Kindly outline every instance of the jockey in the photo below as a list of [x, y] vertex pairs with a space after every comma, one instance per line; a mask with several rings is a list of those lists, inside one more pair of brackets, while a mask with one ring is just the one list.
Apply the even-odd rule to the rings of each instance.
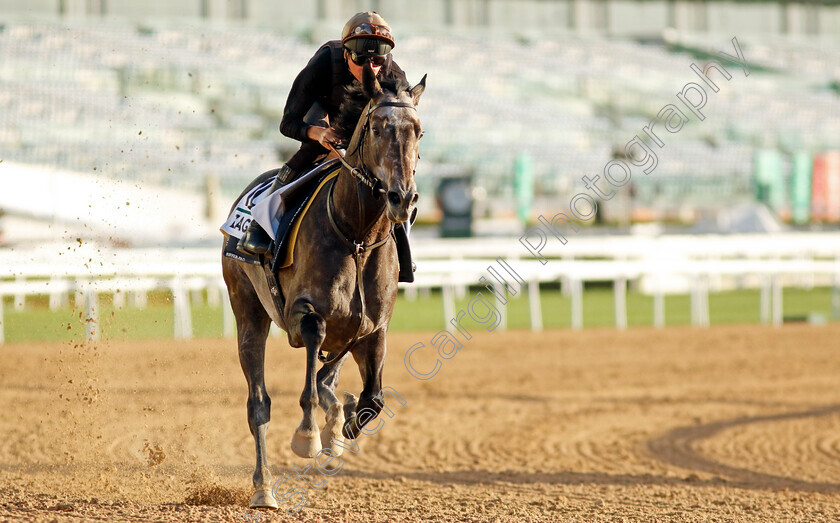
[[[302, 142], [300, 149], [291, 159], [280, 168], [268, 194], [293, 180], [308, 166], [328, 154], [327, 146], [348, 138], [339, 136], [330, 125], [338, 116], [340, 106], [345, 94], [345, 87], [356, 81], [361, 82], [363, 68], [369, 61], [375, 74], [380, 77], [393, 76], [405, 78], [404, 71], [394, 62], [390, 53], [395, 44], [388, 23], [378, 14], [372, 11], [357, 13], [347, 22], [342, 31], [341, 40], [330, 41], [322, 45], [295, 79], [288, 97], [280, 127], [281, 134]], [[256, 221], [252, 221], [249, 228], [237, 244], [239, 250], [254, 254], [265, 253], [270, 249], [271, 239]]]

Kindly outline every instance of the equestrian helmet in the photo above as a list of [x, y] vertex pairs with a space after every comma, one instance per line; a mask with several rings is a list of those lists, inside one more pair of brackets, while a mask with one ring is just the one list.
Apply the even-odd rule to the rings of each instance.
[[395, 45], [388, 23], [375, 11], [356, 13], [344, 26], [341, 37], [343, 46], [349, 51], [358, 55], [367, 56], [381, 56], [389, 54]]

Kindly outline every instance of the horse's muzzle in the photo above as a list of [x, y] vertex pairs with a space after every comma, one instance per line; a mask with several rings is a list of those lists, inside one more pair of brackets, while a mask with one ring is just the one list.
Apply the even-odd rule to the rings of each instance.
[[408, 219], [412, 210], [418, 201], [419, 195], [415, 189], [404, 191], [392, 190], [387, 192], [387, 214], [392, 221], [399, 222], [403, 222]]

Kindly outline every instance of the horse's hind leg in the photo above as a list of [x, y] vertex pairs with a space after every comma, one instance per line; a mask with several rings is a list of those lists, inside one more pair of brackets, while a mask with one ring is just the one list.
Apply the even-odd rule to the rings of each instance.
[[226, 267], [224, 274], [237, 324], [239, 360], [248, 384], [247, 412], [250, 431], [255, 439], [256, 453], [256, 464], [253, 476], [253, 483], [255, 490], [250, 502], [250, 507], [278, 508], [278, 504], [271, 491], [272, 476], [268, 467], [266, 453], [266, 434], [270, 418], [270, 398], [266, 391], [264, 379], [264, 363], [265, 345], [270, 326], [271, 320], [263, 308], [256, 293], [240, 269]]
[[306, 378], [304, 388], [300, 398], [300, 403], [303, 413], [302, 421], [296, 429], [291, 442], [291, 447], [294, 453], [300, 457], [309, 458], [315, 456], [321, 449], [320, 433], [315, 416], [319, 400], [317, 377], [318, 354], [326, 335], [326, 325], [324, 319], [316, 312], [310, 303], [299, 299], [293, 306], [289, 328], [292, 337], [300, 336], [306, 349]]
[[317, 374], [319, 403], [326, 415], [326, 423], [320, 434], [322, 447], [330, 449], [335, 456], [340, 456], [343, 451], [343, 440], [342, 429], [345, 419], [343, 406], [336, 396], [334, 392], [338, 382], [341, 369], [350, 354], [345, 354], [339, 361], [331, 365], [324, 365]]

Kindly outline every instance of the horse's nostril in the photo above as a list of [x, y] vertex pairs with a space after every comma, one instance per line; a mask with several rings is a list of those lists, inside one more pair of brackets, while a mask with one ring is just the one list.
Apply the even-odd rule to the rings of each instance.
[[411, 200], [411, 205], [415, 205], [417, 202], [419, 198], [419, 194], [415, 192]]
[[399, 194], [395, 191], [392, 191], [388, 192], [388, 199], [391, 204], [395, 206], [399, 206], [400, 205], [402, 200]]

